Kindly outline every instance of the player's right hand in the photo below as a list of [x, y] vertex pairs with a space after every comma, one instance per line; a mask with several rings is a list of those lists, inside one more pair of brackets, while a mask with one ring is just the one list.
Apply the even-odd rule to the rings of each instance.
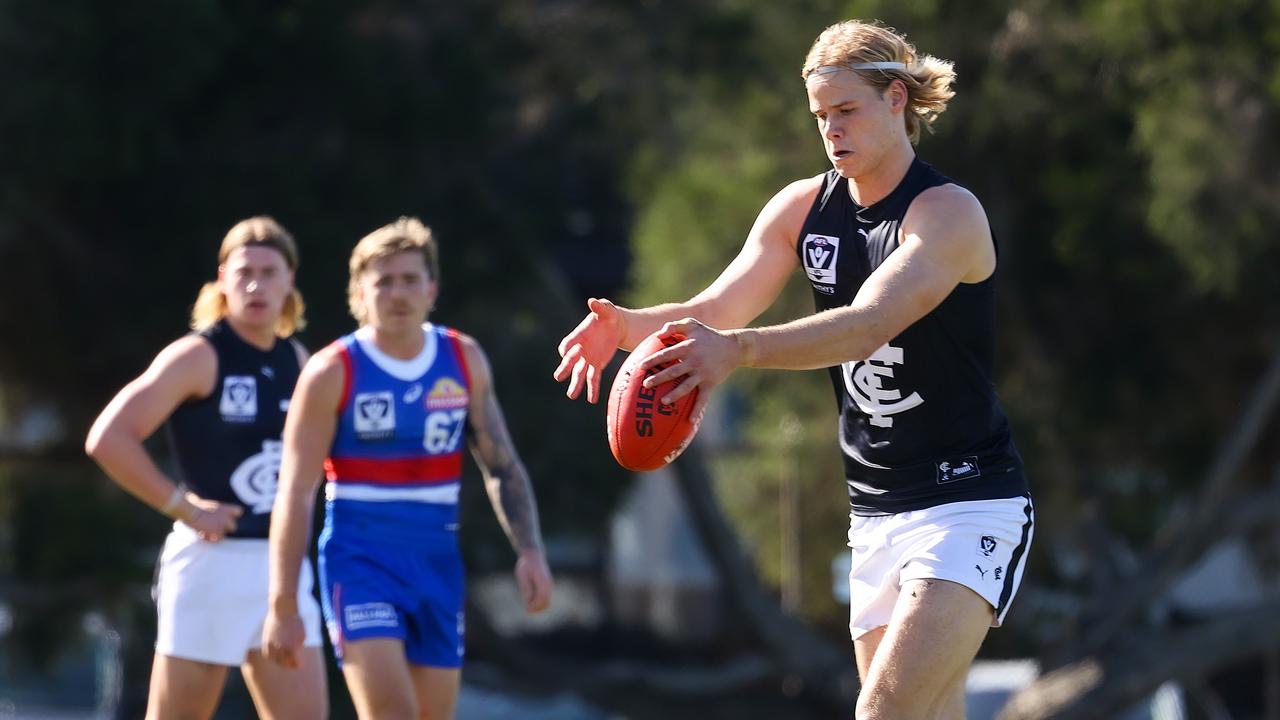
[[300, 666], [300, 654], [305, 638], [305, 627], [299, 614], [281, 614], [270, 610], [264, 623], [262, 641], [262, 652], [269, 659], [286, 668], [295, 669]]
[[200, 511], [182, 521], [196, 531], [201, 539], [210, 542], [218, 542], [227, 534], [234, 532], [237, 526], [237, 520], [243, 513], [243, 508], [239, 505], [214, 501], [201, 498], [191, 493], [187, 493], [186, 500]]
[[587, 400], [591, 403], [598, 402], [601, 373], [625, 338], [625, 322], [619, 309], [609, 300], [592, 298], [588, 302], [590, 312], [577, 327], [560, 342], [558, 351], [562, 359], [553, 376], [558, 381], [570, 380], [566, 395], [572, 399], [577, 398], [585, 385], [587, 392]]

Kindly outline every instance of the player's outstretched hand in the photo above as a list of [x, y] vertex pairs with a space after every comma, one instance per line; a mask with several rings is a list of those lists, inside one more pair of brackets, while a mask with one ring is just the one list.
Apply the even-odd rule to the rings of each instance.
[[515, 568], [515, 577], [519, 591], [527, 612], [532, 613], [540, 612], [549, 607], [553, 588], [553, 580], [543, 552], [537, 549], [523, 550], [517, 560]]
[[300, 666], [300, 654], [305, 638], [305, 629], [302, 619], [297, 613], [283, 614], [270, 611], [264, 623], [262, 641], [262, 652], [269, 659], [286, 668], [295, 669]]
[[562, 339], [557, 349], [562, 359], [553, 376], [558, 381], [570, 380], [566, 395], [572, 399], [577, 398], [585, 385], [587, 392], [587, 400], [591, 403], [598, 402], [601, 373], [625, 338], [625, 322], [619, 309], [609, 300], [592, 298], [588, 301], [589, 313], [576, 328]]
[[698, 388], [699, 392], [695, 405], [690, 414], [696, 423], [700, 420], [710, 399], [712, 390], [726, 379], [729, 374], [744, 362], [745, 351], [734, 331], [719, 331], [691, 317], [677, 321], [666, 323], [659, 334], [663, 338], [678, 338], [679, 342], [654, 353], [639, 364], [640, 373], [647, 373], [651, 368], [672, 363], [661, 370], [645, 377], [643, 384], [645, 388], [654, 388], [669, 381], [680, 381], [678, 385], [659, 401], [664, 404], [671, 404]]
[[218, 542], [227, 534], [234, 532], [237, 526], [237, 520], [243, 513], [243, 508], [236, 504], [224, 503], [201, 498], [191, 493], [187, 493], [186, 498], [197, 510], [182, 521], [196, 531], [201, 539], [210, 542]]

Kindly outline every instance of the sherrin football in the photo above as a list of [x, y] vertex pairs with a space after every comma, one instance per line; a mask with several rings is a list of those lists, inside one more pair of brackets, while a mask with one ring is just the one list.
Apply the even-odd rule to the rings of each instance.
[[610, 391], [607, 413], [607, 433], [612, 454], [621, 466], [634, 471], [651, 471], [662, 467], [676, 459], [694, 437], [699, 425], [690, 416], [698, 395], [697, 389], [669, 405], [660, 404], [660, 400], [676, 386], [679, 381], [668, 381], [648, 390], [643, 385], [644, 378], [672, 365], [668, 362], [652, 368], [646, 373], [639, 371], [639, 364], [649, 356], [680, 341], [678, 336], [661, 340], [655, 332], [636, 346], [619, 370]]

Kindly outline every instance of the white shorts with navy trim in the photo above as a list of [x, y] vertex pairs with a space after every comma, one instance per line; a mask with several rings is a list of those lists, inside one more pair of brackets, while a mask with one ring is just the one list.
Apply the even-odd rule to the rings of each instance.
[[[268, 582], [269, 568], [268, 541], [264, 539], [228, 538], [215, 543], [203, 541], [185, 524], [177, 523], [167, 538], [161, 555], [154, 595], [158, 613], [156, 654], [227, 666], [239, 666], [245, 662], [249, 652], [260, 648], [263, 626], [268, 610]], [[319, 604], [313, 595], [313, 575], [311, 563], [305, 558], [299, 574], [298, 605], [306, 632], [305, 647], [319, 647], [322, 642]]]
[[1020, 584], [1033, 535], [1034, 510], [1029, 496], [1005, 499], [957, 502], [885, 516], [851, 516], [849, 542], [851, 550], [850, 591], [850, 631], [853, 639], [889, 623], [902, 584], [913, 579], [938, 579], [958, 583], [975, 591], [994, 608], [992, 627], [1000, 627]]

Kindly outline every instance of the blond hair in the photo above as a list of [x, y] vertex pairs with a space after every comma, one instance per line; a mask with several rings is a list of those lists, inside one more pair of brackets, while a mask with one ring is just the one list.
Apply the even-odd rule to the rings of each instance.
[[374, 231], [359, 241], [353, 251], [349, 263], [350, 277], [348, 289], [348, 304], [351, 315], [363, 326], [367, 321], [367, 311], [359, 297], [359, 277], [374, 260], [409, 251], [422, 253], [430, 278], [439, 283], [439, 267], [437, 243], [431, 230], [417, 218], [402, 216], [397, 220]]
[[[932, 131], [932, 123], [946, 108], [948, 100], [956, 93], [951, 87], [956, 77], [952, 62], [929, 55], [920, 56], [913, 45], [893, 29], [876, 21], [868, 22], [849, 20], [829, 26], [815, 40], [805, 59], [801, 75], [806, 81], [816, 72], [828, 68], [850, 69], [882, 93], [895, 80], [900, 80], [907, 88], [908, 102], [905, 119], [907, 133], [912, 145], [918, 141], [922, 128]], [[904, 70], [877, 68], [854, 69], [849, 66], [867, 63], [893, 63], [905, 64]]]
[[[269, 247], [280, 253], [291, 271], [296, 271], [299, 263], [299, 254], [293, 237], [275, 220], [268, 216], [256, 216], [239, 222], [229, 230], [224, 238], [219, 251], [219, 267], [223, 266], [234, 251], [242, 247], [253, 246]], [[192, 308], [190, 325], [193, 330], [200, 331], [212, 326], [227, 315], [228, 310], [226, 298], [216, 281], [204, 283]], [[288, 337], [305, 327], [306, 323], [304, 316], [305, 306], [301, 293], [294, 287], [286, 299], [276, 325], [275, 333], [281, 337]]]

